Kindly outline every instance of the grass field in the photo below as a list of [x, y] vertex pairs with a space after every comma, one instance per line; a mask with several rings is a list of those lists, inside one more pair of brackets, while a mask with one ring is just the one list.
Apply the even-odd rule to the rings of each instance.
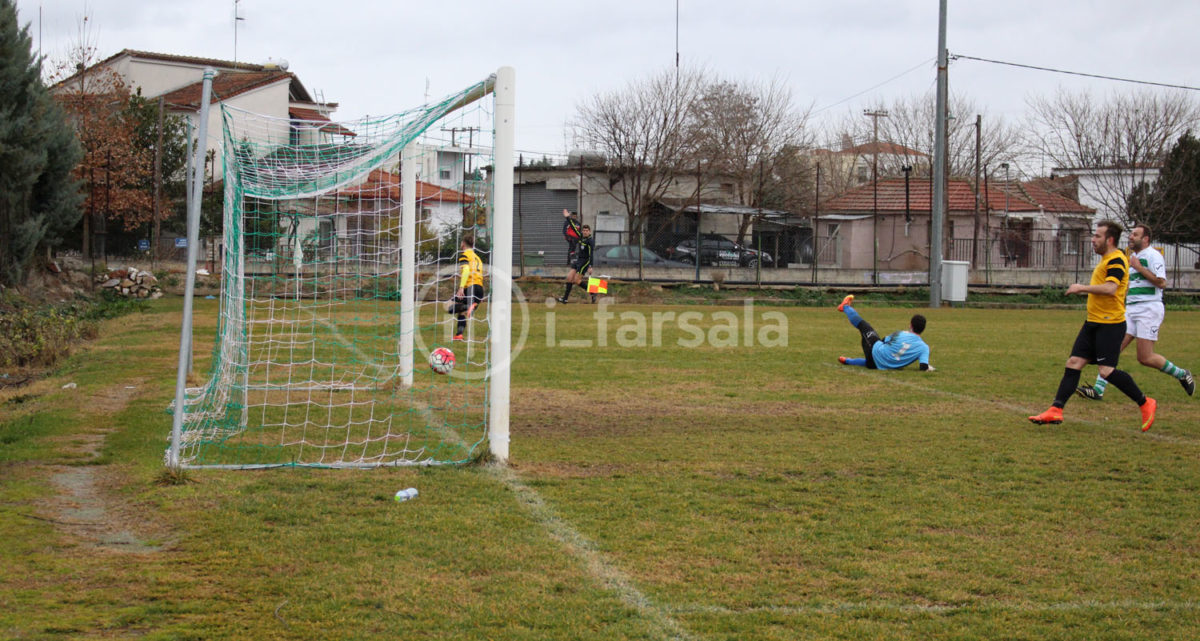
[[[513, 369], [511, 465], [349, 470], [191, 471], [185, 483], [165, 484], [162, 463], [169, 432], [181, 302], [174, 298], [105, 324], [98, 341], [35, 385], [0, 394], [0, 639], [1186, 639], [1200, 636], [1200, 402], [1186, 397], [1175, 380], [1124, 359], [1123, 366], [1160, 405], [1158, 423], [1143, 435], [1136, 407], [1113, 388], [1101, 404], [1072, 399], [1063, 426], [1031, 426], [1024, 417], [1049, 406], [1083, 310], [930, 310], [926, 334], [938, 372], [878, 372], [836, 365], [837, 355], [858, 355], [858, 335], [833, 308], [756, 307], [749, 342], [742, 307], [614, 305], [601, 348], [592, 306], [531, 306], [530, 333]], [[1200, 368], [1200, 312], [1169, 311], [1159, 348], [1177, 364]], [[864, 303], [857, 309], [882, 332], [902, 328], [913, 311]], [[197, 301], [198, 370], [207, 363], [216, 301]], [[787, 345], [763, 345], [759, 331], [784, 325]], [[391, 494], [412, 485], [419, 498], [395, 504]]]

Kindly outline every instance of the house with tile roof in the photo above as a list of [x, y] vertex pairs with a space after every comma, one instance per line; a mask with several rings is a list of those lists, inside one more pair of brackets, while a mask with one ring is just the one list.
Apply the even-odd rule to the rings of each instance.
[[[349, 202], [347, 234], [352, 236], [371, 231], [387, 229], [389, 220], [392, 227], [398, 228], [398, 220], [403, 195], [400, 174], [382, 169], [371, 170], [365, 182], [337, 191], [336, 197]], [[477, 200], [473, 195], [421, 180], [416, 180], [416, 201], [419, 220], [430, 221], [438, 230], [462, 224], [464, 210]]]
[[[1035, 181], [991, 184], [980, 190], [977, 211], [975, 186], [968, 180], [956, 178], [947, 182], [948, 205], [943, 248], [943, 259], [972, 261], [978, 269], [985, 266], [1050, 269], [1091, 259], [1079, 253], [1086, 252], [1094, 210], [1053, 191]], [[860, 186], [824, 203], [815, 219], [821, 264], [849, 269], [880, 271], [921, 271], [929, 268], [932, 182], [925, 178], [907, 181], [903, 178], [886, 178]]]
[[[220, 104], [252, 112], [289, 120], [293, 139], [302, 142], [337, 142], [352, 138], [355, 133], [330, 120], [338, 104], [316, 100], [295, 74], [287, 70], [285, 62], [257, 64], [125, 49], [51, 86], [51, 92], [88, 91], [102, 83], [107, 74], [114, 74], [133, 90], [148, 98], [163, 98], [166, 111], [185, 117], [194, 128], [198, 128], [204, 69], [213, 68], [217, 73], [213, 80], [209, 117], [207, 148], [219, 156], [222, 142]], [[216, 163], [210, 168], [212, 180], [220, 180], [220, 163]]]
[[913, 176], [929, 174], [932, 158], [927, 154], [912, 148], [886, 141], [871, 142], [855, 145], [847, 140], [839, 150], [819, 148], [806, 152], [812, 162], [822, 164], [823, 194], [828, 193], [838, 194], [850, 188], [869, 182], [873, 178], [872, 167], [878, 158], [878, 177], [900, 175], [902, 166], [913, 166]]

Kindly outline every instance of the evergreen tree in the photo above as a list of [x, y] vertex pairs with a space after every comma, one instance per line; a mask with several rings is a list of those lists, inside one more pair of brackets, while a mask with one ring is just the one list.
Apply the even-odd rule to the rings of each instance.
[[33, 56], [28, 26], [20, 29], [14, 0], [0, 0], [0, 110], [0, 209], [0, 284], [21, 285], [38, 246], [53, 246], [78, 219], [81, 196], [78, 185], [70, 174], [80, 158], [80, 149], [72, 127], [41, 81], [41, 60]]
[[1127, 201], [1128, 212], [1132, 220], [1149, 225], [1154, 231], [1154, 238], [1172, 242], [1200, 242], [1200, 141], [1189, 132], [1185, 132], [1168, 153], [1156, 182], [1152, 186], [1142, 182], [1130, 194]]

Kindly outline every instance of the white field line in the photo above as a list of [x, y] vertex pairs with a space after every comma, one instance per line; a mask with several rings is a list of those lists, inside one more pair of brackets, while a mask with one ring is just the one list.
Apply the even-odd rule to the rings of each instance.
[[[667, 609], [659, 606], [634, 586], [633, 581], [622, 572], [597, 549], [596, 545], [556, 513], [545, 501], [538, 492], [527, 485], [507, 466], [489, 465], [484, 467], [487, 475], [512, 491], [518, 502], [532, 514], [536, 522], [583, 564], [589, 573], [607, 589], [613, 592], [625, 603], [647, 616], [662, 632], [665, 638], [674, 640], [687, 641], [695, 638], [667, 613]], [[435, 423], [431, 408], [425, 403], [413, 402], [429, 424]], [[460, 445], [466, 443], [456, 431], [446, 429], [447, 441], [457, 440]], [[362, 358], [367, 356], [354, 346], [347, 345], [351, 349], [357, 351]]]
[[[1026, 417], [1043, 410], [1046, 406], [1031, 410], [1027, 407], [999, 400], [981, 398], [965, 394], [937, 389], [921, 384], [887, 375], [885, 370], [868, 370], [864, 368], [823, 362], [822, 366], [841, 369], [858, 376], [871, 376], [873, 371], [884, 375], [874, 378], [891, 384], [903, 386], [929, 394], [974, 403], [986, 403], [1019, 415], [1014, 420], [1014, 426], [1037, 428], [1046, 428], [1028, 422]], [[1190, 445], [1200, 445], [1200, 441], [1191, 438], [1169, 435], [1154, 431], [1156, 427], [1145, 433], [1140, 432], [1140, 426], [1134, 426], [1139, 417], [1133, 413], [1133, 404], [1124, 402], [1125, 394], [1118, 394], [1122, 400], [1119, 404], [1129, 417], [1128, 427], [1117, 423], [1107, 423], [1073, 417], [1068, 414], [1064, 417], [1064, 422], [1077, 423], [1093, 427], [1103, 428], [1125, 433], [1132, 433], [1151, 440]], [[938, 367], [937, 372], [945, 371]], [[936, 372], [928, 375], [937, 376]], [[1084, 399], [1078, 402], [1089, 402]]]
[[927, 614], [976, 612], [983, 613], [993, 613], [1046, 614], [1058, 612], [1139, 610], [1144, 611], [1200, 611], [1200, 601], [1143, 601], [1129, 600], [1107, 601], [1086, 600], [1077, 602], [1044, 603], [1020, 602], [1008, 604], [1000, 603], [987, 603], [948, 605], [877, 602], [836, 603], [808, 606], [766, 606], [743, 608], [731, 608], [701, 605], [671, 608], [673, 612], [681, 614], [751, 615], [763, 613], [802, 616], [818, 614], [834, 614], [878, 611]]
[[549, 533], [558, 542], [583, 563], [589, 573], [607, 589], [613, 592], [626, 604], [636, 609], [651, 620], [667, 638], [684, 640], [696, 638], [668, 613], [674, 608], [665, 608], [657, 604], [637, 588], [632, 580], [606, 558], [593, 542], [581, 533], [571, 524], [559, 516], [537, 491], [527, 486], [508, 466], [490, 465], [485, 468], [492, 477], [513, 492], [517, 499]]

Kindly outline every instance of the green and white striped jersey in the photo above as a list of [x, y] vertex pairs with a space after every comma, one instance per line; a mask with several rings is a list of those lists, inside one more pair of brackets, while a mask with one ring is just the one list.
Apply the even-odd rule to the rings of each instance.
[[[1162, 290], [1149, 281], [1139, 272], [1131, 267], [1129, 275], [1129, 284], [1126, 296], [1126, 304], [1154, 301], [1162, 302]], [[1149, 245], [1147, 248], [1133, 254], [1131, 261], [1138, 261], [1155, 275], [1161, 278], [1166, 278], [1165, 262], [1162, 254]]]

